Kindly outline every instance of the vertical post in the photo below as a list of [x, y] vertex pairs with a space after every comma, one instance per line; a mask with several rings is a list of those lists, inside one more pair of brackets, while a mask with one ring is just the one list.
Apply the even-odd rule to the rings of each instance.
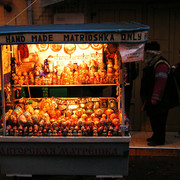
[[3, 136], [5, 136], [6, 125], [5, 118], [5, 104], [4, 89], [4, 77], [3, 68], [3, 64], [2, 60], [3, 62], [2, 57], [2, 47], [0, 44], [0, 60], [1, 74], [1, 91], [2, 105], [2, 110], [3, 124]]
[[122, 124], [124, 125], [125, 120], [124, 120], [125, 106], [125, 86], [124, 88], [125, 84], [125, 74], [124, 67], [124, 63], [122, 63]]
[[32, 8], [31, 3], [32, 5], [32, 0], [27, 0], [27, 6], [30, 8], [27, 9], [28, 15], [28, 21], [30, 25], [34, 24], [32, 22]]

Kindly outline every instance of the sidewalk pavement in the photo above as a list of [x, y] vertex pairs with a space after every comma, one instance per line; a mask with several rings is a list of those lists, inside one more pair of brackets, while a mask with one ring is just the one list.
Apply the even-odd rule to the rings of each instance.
[[134, 131], [130, 132], [132, 138], [129, 147], [129, 155], [132, 156], [172, 156], [180, 156], [180, 137], [175, 137], [179, 134], [176, 132], [166, 132], [166, 140], [165, 145], [155, 146], [148, 146], [147, 143], [146, 139], [152, 136], [152, 132], [137, 131]]

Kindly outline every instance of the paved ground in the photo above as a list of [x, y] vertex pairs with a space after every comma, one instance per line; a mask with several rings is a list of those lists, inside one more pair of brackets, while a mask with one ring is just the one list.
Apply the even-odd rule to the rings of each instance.
[[179, 180], [180, 178], [180, 158], [174, 157], [131, 157], [129, 161], [129, 176], [124, 179], [129, 180], [152, 180]]
[[[180, 178], [180, 158], [174, 157], [130, 157], [129, 162], [129, 173], [128, 177], [123, 178], [123, 180], [179, 180]], [[21, 178], [3, 177], [0, 179], [5, 180], [94, 180], [97, 178], [93, 176], [34, 176], [31, 178]]]
[[[135, 131], [132, 132], [130, 132], [131, 136], [131, 138], [130, 147], [134, 148], [136, 148], [134, 147], [139, 148], [143, 147], [144, 148], [148, 148], [146, 139], [152, 136], [152, 132]], [[157, 146], [154, 148], [158, 148], [156, 147], [163, 149], [174, 149], [172, 148], [180, 149], [180, 138], [174, 137], [178, 135], [178, 133], [176, 132], [166, 132], [166, 140], [165, 145]]]

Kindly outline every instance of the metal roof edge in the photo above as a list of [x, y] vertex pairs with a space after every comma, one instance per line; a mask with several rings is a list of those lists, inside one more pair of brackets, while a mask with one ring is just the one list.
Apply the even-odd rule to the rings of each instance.
[[46, 32], [53, 33], [78, 33], [83, 32], [81, 33], [96, 32], [112, 32], [139, 31], [149, 30], [150, 28], [149, 26], [135, 22], [131, 22], [127, 23], [113, 23], [89, 24], [57, 24], [37, 25], [23, 25], [19, 26], [11, 25], [6, 25], [0, 26], [0, 34], [7, 34], [26, 33], [48, 33]]

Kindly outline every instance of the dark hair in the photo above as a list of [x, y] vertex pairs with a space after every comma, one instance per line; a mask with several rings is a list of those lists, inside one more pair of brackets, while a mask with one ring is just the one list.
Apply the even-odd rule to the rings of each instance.
[[155, 50], [159, 51], [160, 49], [160, 44], [155, 41], [151, 41], [153, 42], [147, 43], [145, 45], [145, 51], [148, 50]]

